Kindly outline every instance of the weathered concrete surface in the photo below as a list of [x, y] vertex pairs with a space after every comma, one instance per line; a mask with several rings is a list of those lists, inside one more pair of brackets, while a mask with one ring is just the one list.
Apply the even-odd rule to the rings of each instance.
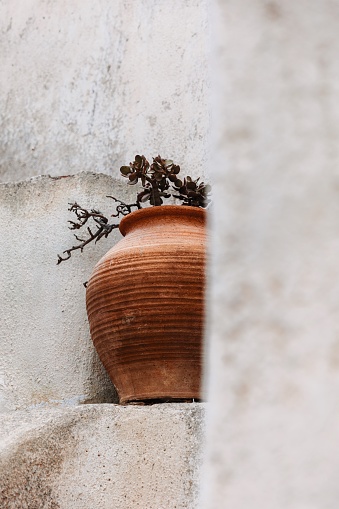
[[38, 177], [24, 182], [0, 185], [0, 406], [0, 411], [7, 411], [32, 405], [47, 403], [75, 404], [85, 402], [114, 401], [113, 387], [105, 373], [94, 349], [90, 338], [85, 306], [85, 290], [82, 282], [87, 281], [96, 262], [121, 236], [117, 230], [94, 246], [87, 246], [82, 255], [78, 250], [71, 259], [57, 266], [57, 254], [74, 244], [73, 234], [67, 227], [67, 221], [75, 218], [68, 210], [68, 202], [75, 201], [86, 207], [96, 207], [107, 213], [112, 213], [113, 200], [105, 198], [107, 194], [117, 195], [122, 199], [134, 201], [135, 187], [123, 185], [107, 175], [83, 173], [65, 178]]
[[142, 407], [133, 406], [125, 407], [114, 405], [85, 405], [74, 408], [43, 409], [15, 412], [2, 417], [0, 435], [0, 505], [1, 509], [34, 508], [43, 507], [47, 509], [145, 509], [192, 509], [197, 507], [197, 501], [205, 404], [166, 404]]
[[149, 157], [158, 155], [174, 158], [189, 174], [193, 171], [204, 172], [208, 156], [209, 108], [208, 104], [207, 27], [208, 0], [137, 1], [83, 0], [79, 2], [39, 0], [3, 0], [0, 6], [0, 40], [2, 65], [0, 79], [0, 181], [20, 180], [39, 174], [61, 175], [75, 173], [84, 170], [118, 175], [118, 168], [140, 152]]
[[306, 509], [317, 508], [337, 509], [339, 492], [336, 474], [339, 470], [337, 447], [339, 440], [339, 286], [337, 281], [339, 272], [339, 3], [325, 0], [321, 2], [294, 1], [276, 2], [238, 0], [220, 1], [216, 18], [219, 37], [215, 72], [219, 81], [216, 137], [219, 159], [212, 169], [216, 183], [211, 267], [210, 335], [208, 441], [206, 473], [203, 477], [203, 507], [207, 509], [233, 508]]

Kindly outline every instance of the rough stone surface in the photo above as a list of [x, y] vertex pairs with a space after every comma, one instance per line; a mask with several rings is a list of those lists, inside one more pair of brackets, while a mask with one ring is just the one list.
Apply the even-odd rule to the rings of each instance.
[[132, 202], [136, 188], [124, 185], [107, 175], [83, 173], [65, 178], [38, 177], [27, 181], [0, 185], [0, 345], [0, 412], [44, 403], [69, 404], [92, 402], [114, 401], [115, 393], [94, 349], [90, 338], [85, 306], [85, 291], [83, 284], [89, 277], [96, 262], [121, 236], [117, 230], [94, 246], [88, 246], [84, 253], [75, 252], [71, 259], [57, 266], [57, 254], [74, 244], [73, 233], [67, 227], [67, 221], [75, 218], [68, 210], [68, 202], [75, 201], [87, 207], [96, 207], [107, 213], [111, 213], [112, 201], [104, 197], [109, 193]]
[[220, 158], [212, 168], [215, 180], [215, 207], [212, 219], [213, 232], [210, 294], [209, 409], [207, 418], [208, 448], [202, 507], [209, 509], [231, 508], [310, 509], [316, 508], [337, 509], [339, 495], [336, 474], [339, 469], [337, 446], [339, 439], [339, 286], [337, 280], [339, 272], [339, 45], [338, 33], [339, 3], [325, 0], [321, 2], [293, 1], [280, 2], [219, 0], [215, 19], [219, 24], [218, 56], [216, 60], [216, 72], [219, 82], [216, 140]]
[[118, 168], [140, 152], [150, 157], [159, 154], [173, 158], [187, 170], [187, 174], [204, 172], [207, 160], [209, 126], [207, 44], [208, 0], [174, 0], [170, 2], [154, 0], [83, 1], [79, 2], [39, 0], [3, 0], [0, 6], [0, 39], [2, 62], [0, 81], [0, 181], [20, 180], [39, 174], [63, 175], [86, 171], [102, 172], [118, 176]]
[[142, 407], [110, 405], [86, 405], [70, 408], [39, 409], [14, 412], [2, 417], [0, 436], [0, 505], [1, 509], [34, 508], [57, 509], [130, 509], [134, 508], [161, 509], [193, 509], [197, 507], [204, 411], [205, 404], [166, 404]]

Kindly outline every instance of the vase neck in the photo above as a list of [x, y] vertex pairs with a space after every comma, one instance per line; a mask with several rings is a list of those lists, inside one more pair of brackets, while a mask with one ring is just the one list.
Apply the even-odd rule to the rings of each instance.
[[121, 234], [125, 236], [138, 229], [163, 229], [166, 225], [170, 225], [172, 229], [178, 229], [192, 227], [201, 227], [205, 225], [206, 215], [206, 211], [201, 208], [176, 205], [171, 206], [167, 206], [149, 207], [141, 209], [125, 216], [121, 221], [119, 226]]

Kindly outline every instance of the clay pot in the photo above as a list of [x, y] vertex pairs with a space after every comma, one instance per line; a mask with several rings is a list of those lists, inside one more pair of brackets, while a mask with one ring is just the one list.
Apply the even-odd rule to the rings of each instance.
[[99, 356], [118, 392], [120, 403], [167, 401], [191, 399], [200, 399], [203, 325], [204, 320], [205, 242], [205, 209], [183, 206], [163, 206], [142, 209], [132, 213], [122, 219], [119, 229], [124, 237], [96, 265], [87, 287], [86, 301], [92, 339]]

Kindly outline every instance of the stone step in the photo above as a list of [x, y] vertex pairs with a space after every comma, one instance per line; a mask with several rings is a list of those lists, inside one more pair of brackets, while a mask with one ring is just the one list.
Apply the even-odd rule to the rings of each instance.
[[197, 507], [205, 413], [206, 403], [172, 403], [149, 406], [123, 406], [111, 404], [83, 405], [71, 408], [45, 408], [12, 412], [2, 416], [0, 436], [0, 508], [7, 509], [24, 507], [35, 508], [84, 509], [124, 509], [128, 508], [167, 509], [193, 509]]

